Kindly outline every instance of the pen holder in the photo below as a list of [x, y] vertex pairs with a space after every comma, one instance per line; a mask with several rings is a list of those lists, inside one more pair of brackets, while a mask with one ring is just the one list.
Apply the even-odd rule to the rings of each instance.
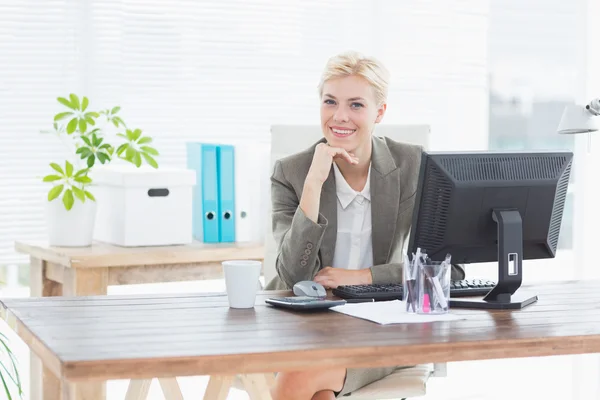
[[403, 296], [402, 300], [406, 305], [406, 311], [410, 313], [416, 313], [418, 306], [418, 284], [419, 266], [417, 262], [409, 260], [407, 256], [404, 257], [403, 274]]
[[417, 274], [417, 288], [418, 300], [417, 313], [424, 314], [443, 314], [449, 312], [451, 265], [449, 262], [441, 261], [429, 261], [425, 264], [421, 264]]

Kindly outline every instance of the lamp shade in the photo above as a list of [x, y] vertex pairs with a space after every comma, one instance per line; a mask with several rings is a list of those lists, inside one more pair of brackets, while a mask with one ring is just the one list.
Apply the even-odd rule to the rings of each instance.
[[557, 131], [560, 134], [575, 134], [592, 132], [600, 130], [600, 118], [595, 118], [595, 115], [590, 112], [586, 107], [577, 105], [567, 105], [564, 111], [560, 122]]

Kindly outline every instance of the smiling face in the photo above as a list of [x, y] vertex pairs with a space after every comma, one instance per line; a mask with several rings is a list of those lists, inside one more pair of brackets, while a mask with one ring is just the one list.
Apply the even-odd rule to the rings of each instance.
[[386, 104], [377, 104], [374, 90], [367, 80], [359, 76], [353, 75], [344, 77], [330, 79], [323, 84], [320, 110], [322, 131], [327, 141], [330, 146], [343, 148], [348, 152], [354, 153], [360, 159], [363, 154], [370, 155], [371, 135], [375, 125], [381, 121], [386, 109]]

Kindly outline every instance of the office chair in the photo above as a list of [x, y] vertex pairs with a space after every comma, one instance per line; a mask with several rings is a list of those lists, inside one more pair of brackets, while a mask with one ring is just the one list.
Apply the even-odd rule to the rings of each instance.
[[[426, 384], [430, 376], [437, 376], [434, 365], [430, 364], [422, 364], [412, 368], [400, 369], [396, 372], [380, 380], [363, 387], [348, 395], [344, 396], [344, 399], [355, 400], [371, 400], [400, 399], [405, 400], [426, 395]], [[251, 400], [262, 398], [258, 396], [253, 397], [249, 390], [245, 386], [244, 378], [237, 375], [230, 386], [240, 390], [247, 391]], [[266, 379], [271, 384], [273, 385], [274, 379]]]
[[[400, 369], [396, 372], [382, 379], [360, 389], [345, 398], [355, 400], [367, 400], [409, 398], [426, 395], [426, 384], [430, 376], [442, 377], [446, 375], [446, 364], [424, 364], [410, 368]], [[322, 137], [321, 127], [317, 125], [273, 125], [271, 129], [271, 160], [269, 173], [272, 172], [276, 160], [308, 148]], [[421, 145], [428, 149], [430, 129], [428, 125], [388, 125], [382, 124], [375, 127], [374, 136], [385, 136], [397, 141]], [[265, 207], [268, 207], [267, 215], [265, 241], [265, 255], [263, 269], [265, 283], [269, 282], [276, 274], [275, 264], [277, 247], [272, 234], [271, 217], [271, 205], [268, 201]], [[243, 389], [243, 385], [237, 378], [233, 386], [239, 389]]]

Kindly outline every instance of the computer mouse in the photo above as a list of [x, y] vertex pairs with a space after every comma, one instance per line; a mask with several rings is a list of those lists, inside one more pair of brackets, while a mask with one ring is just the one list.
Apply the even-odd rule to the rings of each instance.
[[320, 284], [313, 281], [301, 281], [294, 284], [293, 291], [294, 295], [298, 296], [321, 297], [326, 297], [326, 289]]

